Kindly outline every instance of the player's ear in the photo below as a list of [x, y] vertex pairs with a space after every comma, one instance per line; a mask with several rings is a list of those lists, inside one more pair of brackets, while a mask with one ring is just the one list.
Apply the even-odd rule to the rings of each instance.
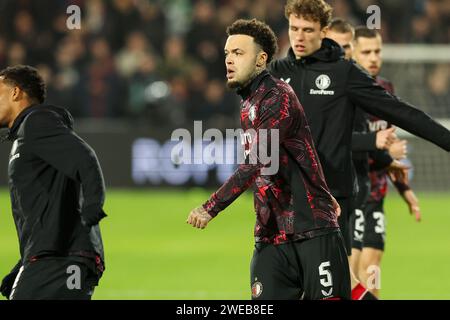
[[262, 51], [261, 50], [258, 54], [257, 59], [257, 64], [256, 62], [257, 67], [262, 67], [266, 65], [267, 64], [268, 56], [266, 52]]
[[326, 36], [327, 32], [328, 34], [329, 28], [327, 25], [326, 27], [322, 28], [320, 32], [320, 37], [322, 41]]
[[17, 101], [20, 100], [22, 94], [22, 90], [18, 87], [16, 86], [12, 89], [11, 96], [11, 97], [13, 101]]

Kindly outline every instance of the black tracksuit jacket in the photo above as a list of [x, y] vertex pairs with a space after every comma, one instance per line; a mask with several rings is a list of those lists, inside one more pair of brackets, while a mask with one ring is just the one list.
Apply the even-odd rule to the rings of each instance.
[[272, 62], [269, 67], [270, 72], [277, 78], [281, 78], [292, 86], [295, 92], [304, 108], [322, 166], [328, 186], [335, 197], [350, 197], [354, 195], [356, 190], [352, 165], [352, 133], [356, 106], [411, 133], [434, 143], [447, 151], [450, 151], [450, 131], [436, 122], [426, 114], [409, 104], [390, 94], [383, 88], [367, 73], [353, 61], [344, 60], [344, 52], [338, 44], [332, 40], [325, 38], [320, 49], [310, 56], [297, 60], [291, 48], [287, 57]]
[[20, 245], [21, 260], [18, 264], [23, 264], [43, 256], [79, 256], [101, 261], [102, 267], [104, 260], [103, 245], [98, 222], [106, 216], [102, 208], [105, 197], [105, 185], [100, 165], [94, 152], [73, 130], [73, 120], [68, 111], [60, 107], [45, 105], [34, 105], [23, 110], [15, 120], [9, 132], [9, 138], [13, 143], [9, 160], [8, 173], [12, 210]]

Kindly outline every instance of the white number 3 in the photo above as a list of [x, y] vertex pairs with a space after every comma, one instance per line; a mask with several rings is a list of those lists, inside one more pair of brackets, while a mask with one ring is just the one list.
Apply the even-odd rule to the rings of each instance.
[[383, 213], [381, 212], [373, 212], [373, 218], [377, 221], [377, 225], [375, 227], [375, 232], [381, 234], [385, 232], [385, 218]]

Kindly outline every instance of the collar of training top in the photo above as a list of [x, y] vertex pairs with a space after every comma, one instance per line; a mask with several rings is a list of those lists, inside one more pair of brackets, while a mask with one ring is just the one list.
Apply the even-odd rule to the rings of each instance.
[[32, 105], [28, 107], [21, 111], [14, 121], [12, 126], [9, 131], [9, 134], [8, 139], [12, 139], [14, 138], [19, 127], [22, 122], [27, 115], [40, 106], [41, 105]]
[[238, 89], [237, 92], [242, 98], [244, 100], [246, 100], [252, 93], [256, 91], [256, 90], [259, 86], [262, 80], [266, 77], [270, 76], [269, 72], [267, 70], [263, 70], [260, 74], [255, 77], [246, 87]]
[[327, 62], [334, 61], [345, 58], [345, 52], [343, 48], [337, 43], [333, 40], [328, 38], [323, 38], [321, 48], [309, 56], [302, 58], [298, 60], [295, 55], [291, 46], [288, 52], [288, 59], [294, 62], [301, 61], [309, 62], [316, 61], [322, 61]]
[[14, 121], [12, 126], [6, 139], [13, 140], [16, 138], [17, 131], [24, 119], [32, 112], [38, 109], [50, 111], [57, 113], [61, 118], [64, 123], [68, 128], [72, 129], [74, 121], [69, 111], [62, 107], [52, 105], [42, 104], [36, 104], [26, 108], [18, 115]]

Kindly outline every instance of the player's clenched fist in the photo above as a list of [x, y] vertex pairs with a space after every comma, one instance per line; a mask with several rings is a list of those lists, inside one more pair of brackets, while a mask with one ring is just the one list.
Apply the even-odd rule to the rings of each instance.
[[208, 214], [204, 208], [203, 207], [199, 207], [194, 209], [193, 209], [189, 215], [187, 220], [186, 222], [194, 227], [202, 229], [204, 229], [212, 218], [212, 216]]

